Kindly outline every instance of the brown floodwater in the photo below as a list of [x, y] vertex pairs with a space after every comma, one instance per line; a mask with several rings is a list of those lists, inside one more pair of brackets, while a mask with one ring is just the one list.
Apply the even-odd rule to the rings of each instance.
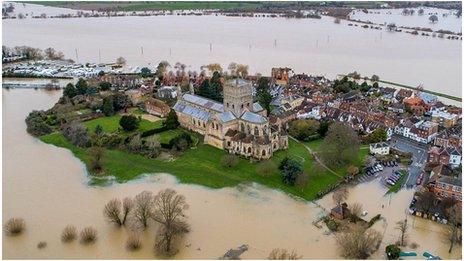
[[461, 63], [462, 41], [416, 36], [404, 33], [395, 33], [350, 26], [344, 21], [336, 25], [333, 18], [327, 17], [320, 19], [294, 19], [250, 17], [200, 16], [171, 16], [92, 18], [53, 19], [7, 19], [2, 21], [3, 44], [7, 46], [27, 45], [44, 49], [50, 47], [63, 51], [66, 56], [82, 63], [91, 62], [114, 62], [118, 56], [125, 57], [129, 66], [148, 66], [153, 68], [162, 60], [166, 60], [172, 64], [179, 62], [186, 63], [188, 70], [199, 70], [200, 66], [210, 63], [220, 63], [225, 69], [231, 61], [250, 65], [250, 72], [269, 75], [272, 67], [285, 66], [291, 67], [298, 73], [320, 74], [332, 77], [342, 74], [357, 71], [366, 77], [376, 74], [385, 80], [415, 86], [422, 84], [424, 88], [461, 97]]
[[[340, 258], [333, 235], [324, 235], [325, 229], [318, 229], [311, 223], [324, 212], [314, 204], [297, 200], [283, 193], [256, 185], [244, 185], [232, 188], [210, 189], [200, 186], [177, 183], [174, 177], [166, 174], [146, 175], [138, 180], [122, 184], [114, 184], [102, 187], [89, 186], [85, 166], [67, 150], [45, 144], [26, 133], [25, 117], [32, 109], [47, 109], [57, 101], [61, 93], [56, 91], [14, 89], [2, 91], [3, 127], [3, 220], [13, 217], [23, 217], [28, 225], [25, 233], [16, 237], [3, 237], [3, 257], [8, 259], [37, 258], [154, 258], [153, 247], [155, 228], [153, 224], [142, 234], [143, 246], [141, 250], [133, 253], [125, 250], [124, 245], [129, 232], [123, 228], [116, 228], [105, 222], [102, 213], [103, 205], [112, 198], [131, 197], [146, 189], [155, 193], [164, 188], [172, 188], [185, 196], [190, 206], [187, 212], [192, 229], [181, 244], [180, 251], [175, 257], [181, 259], [216, 259], [230, 248], [234, 248], [247, 243], [251, 249], [241, 256], [252, 259], [265, 258], [272, 249], [277, 247], [293, 249], [308, 259], [336, 259]], [[352, 188], [348, 202], [361, 202], [369, 213], [368, 218], [380, 212], [387, 221], [376, 223], [375, 228], [385, 233], [382, 249], [375, 254], [374, 258], [383, 258], [384, 245], [397, 240], [397, 233], [394, 229], [394, 223], [405, 216], [405, 209], [412, 195], [412, 191], [403, 191], [389, 199], [383, 196], [385, 190], [374, 181]], [[419, 244], [419, 251], [427, 250], [444, 258], [460, 259], [460, 248], [456, 247], [451, 255], [446, 254], [448, 245], [441, 235], [443, 226], [429, 221], [416, 219], [409, 239]], [[94, 245], [84, 246], [76, 242], [65, 244], [60, 242], [61, 231], [69, 223], [81, 229], [91, 225], [98, 229], [98, 240]], [[328, 209], [333, 205], [330, 194], [318, 202]], [[47, 241], [47, 247], [40, 250], [35, 246], [41, 241]]]

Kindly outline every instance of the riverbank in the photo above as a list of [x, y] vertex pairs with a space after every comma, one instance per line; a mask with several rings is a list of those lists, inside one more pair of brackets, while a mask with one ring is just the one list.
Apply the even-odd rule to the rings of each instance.
[[[318, 192], [341, 181], [340, 177], [344, 177], [346, 173], [346, 168], [335, 170], [339, 177], [327, 170], [320, 170], [316, 168], [313, 158], [302, 144], [289, 139], [289, 150], [276, 152], [271, 160], [278, 166], [281, 160], [286, 156], [294, 157], [302, 162], [304, 169], [309, 175], [309, 183], [302, 189], [287, 185], [282, 182], [280, 173], [277, 169], [265, 175], [259, 175], [256, 170], [258, 164], [239, 157], [236, 167], [226, 167], [221, 165], [221, 157], [228, 154], [224, 151], [201, 143], [195, 148], [190, 149], [173, 161], [168, 160], [154, 159], [118, 150], [106, 150], [103, 159], [103, 167], [105, 171], [105, 176], [114, 176], [117, 182], [123, 183], [136, 178], [145, 173], [169, 173], [175, 176], [181, 183], [190, 184], [197, 184], [212, 188], [218, 188], [233, 187], [243, 183], [255, 182], [290, 194], [308, 200], [315, 200]], [[70, 150], [74, 155], [85, 163], [88, 169], [90, 162], [89, 150], [74, 146], [59, 133], [54, 133], [40, 137], [43, 142]], [[367, 153], [368, 149], [361, 149], [356, 164], [360, 168]], [[315, 141], [316, 146], [322, 145], [319, 141]], [[93, 182], [98, 183], [98, 176]]]

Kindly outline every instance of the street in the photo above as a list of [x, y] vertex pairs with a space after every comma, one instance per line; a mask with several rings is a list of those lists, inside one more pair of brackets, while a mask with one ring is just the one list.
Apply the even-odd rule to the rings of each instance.
[[412, 153], [412, 164], [408, 168], [409, 175], [405, 184], [408, 189], [416, 185], [416, 181], [424, 167], [427, 159], [427, 144], [421, 144], [400, 136], [394, 135], [390, 142], [391, 147], [403, 151]]

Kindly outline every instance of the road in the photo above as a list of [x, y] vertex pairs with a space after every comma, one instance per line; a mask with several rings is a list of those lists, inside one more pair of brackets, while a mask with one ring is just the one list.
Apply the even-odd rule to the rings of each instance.
[[416, 185], [416, 181], [422, 170], [424, 169], [427, 158], [427, 145], [416, 142], [400, 136], [394, 135], [390, 141], [391, 147], [392, 147], [405, 152], [411, 152], [413, 156], [412, 158], [413, 162], [408, 169], [409, 174], [407, 180], [405, 184], [408, 188], [412, 187]]

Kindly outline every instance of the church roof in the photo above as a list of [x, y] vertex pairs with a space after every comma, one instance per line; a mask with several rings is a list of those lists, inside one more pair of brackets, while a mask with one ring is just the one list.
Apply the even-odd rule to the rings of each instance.
[[223, 104], [217, 102], [200, 96], [186, 93], [188, 94], [184, 94], [182, 98], [186, 101], [212, 110], [214, 110], [218, 112], [222, 112], [224, 111]]
[[264, 117], [258, 114], [252, 112], [246, 111], [242, 114], [241, 119], [243, 120], [254, 123], [266, 123], [267, 121], [268, 120]]
[[227, 122], [231, 121], [236, 119], [235, 115], [231, 112], [229, 111], [225, 111], [227, 112], [224, 112], [220, 114], [219, 113], [219, 117], [220, 121], [224, 123]]
[[262, 106], [257, 102], [256, 102], [254, 103], [253, 104], [253, 111], [255, 112], [259, 112], [263, 110], [264, 110]]
[[203, 121], [207, 121], [211, 118], [211, 114], [207, 111], [193, 107], [180, 101], [179, 101], [174, 105], [173, 109], [178, 112], [189, 115], [195, 118], [199, 119]]

